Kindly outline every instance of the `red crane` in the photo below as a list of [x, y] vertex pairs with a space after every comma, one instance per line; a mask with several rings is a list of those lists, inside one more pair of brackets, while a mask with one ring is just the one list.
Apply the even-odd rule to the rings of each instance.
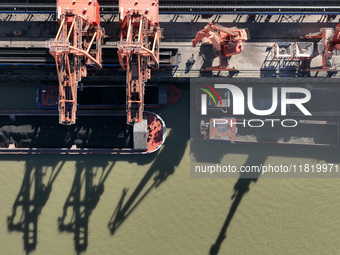
[[337, 66], [332, 61], [338, 50], [340, 50], [340, 23], [336, 25], [335, 30], [332, 28], [321, 28], [319, 32], [314, 33], [310, 33], [304, 36], [302, 39], [321, 39], [318, 44], [318, 53], [323, 56], [322, 57], [322, 65], [321, 69], [310, 69], [308, 70], [325, 71], [332, 71], [337, 70]]
[[213, 44], [219, 53], [220, 62], [219, 66], [215, 67], [209, 67], [205, 70], [218, 71], [230, 71], [236, 69], [230, 68], [221, 63], [223, 59], [231, 56], [239, 54], [243, 51], [244, 45], [244, 41], [248, 40], [248, 33], [246, 29], [239, 29], [236, 27], [224, 27], [211, 22], [197, 33], [195, 38], [192, 41], [193, 47], [196, 47], [201, 40], [203, 44]]
[[162, 32], [160, 28], [158, 20], [159, 10], [159, 5], [158, 1], [146, 0], [133, 1], [119, 0], [119, 6], [120, 40], [118, 43], [118, 54], [120, 65], [126, 72], [126, 84], [127, 82], [126, 98], [127, 123], [133, 123], [142, 122], [143, 118], [144, 104], [144, 87], [146, 82], [151, 76], [151, 69], [157, 69], [159, 66], [159, 45]]
[[59, 98], [58, 102], [59, 116], [59, 123], [66, 125], [74, 124], [76, 120], [77, 100], [77, 91], [78, 85], [82, 77], [87, 77], [87, 65], [96, 68], [101, 68], [101, 57], [102, 53], [101, 44], [104, 33], [104, 29], [100, 27], [100, 22], [99, 5], [97, 0], [57, 0], [58, 22], [60, 26], [55, 39], [48, 40], [48, 45], [50, 53], [55, 59], [59, 83]]

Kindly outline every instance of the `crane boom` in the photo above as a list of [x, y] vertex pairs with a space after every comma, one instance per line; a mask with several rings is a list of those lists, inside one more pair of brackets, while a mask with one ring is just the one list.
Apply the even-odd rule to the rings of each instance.
[[144, 104], [144, 85], [151, 76], [151, 68], [156, 69], [159, 67], [159, 45], [162, 32], [159, 26], [158, 19], [159, 10], [158, 1], [145, 0], [135, 1], [127, 1], [119, 0], [120, 20], [120, 42], [118, 42], [118, 54], [120, 65], [126, 72], [126, 84], [127, 82], [126, 98], [127, 123], [131, 123], [142, 122], [143, 118]]
[[338, 70], [339, 64], [334, 61], [335, 57], [339, 58], [338, 52], [340, 49], [340, 23], [336, 25], [335, 29], [331, 28], [332, 27], [321, 28], [319, 32], [314, 33], [310, 33], [301, 38], [304, 39], [320, 39], [318, 46], [318, 52], [322, 57], [322, 64], [321, 68], [316, 70], [323, 71], [331, 71]]
[[203, 44], [213, 44], [214, 46], [220, 54], [220, 65], [217, 67], [211, 67], [205, 69], [207, 70], [235, 70], [222, 65], [222, 58], [226, 58], [235, 55], [240, 54], [243, 50], [244, 45], [244, 41], [248, 40], [248, 33], [246, 29], [240, 29], [236, 27], [229, 27], [231, 28], [221, 26], [211, 22], [201, 30], [197, 32], [196, 37], [192, 41], [193, 47], [196, 47], [198, 43], [202, 41]]
[[77, 99], [77, 91], [78, 85], [82, 77], [87, 77], [87, 65], [98, 69], [102, 67], [101, 62], [102, 53], [101, 48], [101, 43], [104, 36], [104, 29], [100, 27], [99, 18], [99, 5], [96, 0], [58, 0], [57, 4], [58, 8], [58, 17], [59, 29], [55, 38], [48, 41], [48, 46], [50, 53], [55, 59], [59, 84], [59, 98], [58, 102], [59, 116], [59, 123], [66, 125], [74, 124], [76, 121]]

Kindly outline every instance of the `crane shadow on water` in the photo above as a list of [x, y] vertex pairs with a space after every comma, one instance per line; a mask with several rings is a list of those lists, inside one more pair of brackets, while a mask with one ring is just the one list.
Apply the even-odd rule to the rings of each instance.
[[97, 205], [104, 190], [104, 184], [108, 176], [112, 170], [115, 162], [110, 163], [106, 162], [99, 166], [90, 160], [76, 161], [76, 170], [72, 186], [63, 208], [63, 214], [58, 219], [59, 232], [70, 232], [74, 234], [74, 239], [75, 249], [78, 254], [86, 250], [88, 245], [88, 224], [90, 215]]
[[9, 231], [14, 231], [23, 232], [24, 248], [27, 254], [36, 249], [38, 234], [38, 218], [42, 210], [49, 198], [52, 188], [53, 183], [61, 170], [65, 162], [51, 159], [48, 164], [33, 159], [26, 161], [26, 167], [22, 184], [19, 192], [12, 208], [12, 214], [7, 219], [7, 226]]
[[[227, 230], [245, 194], [249, 192], [251, 183], [256, 183], [261, 173], [242, 173], [236, 182], [234, 186], [234, 192], [231, 198], [233, 201], [230, 208], [225, 221], [214, 244], [211, 247], [209, 251], [209, 255], [218, 255], [220, 249], [223, 242], [227, 236]], [[253, 156], [250, 154], [247, 160], [244, 165], [254, 165], [254, 164], [258, 165], [262, 164], [266, 161], [267, 157], [266, 155], [261, 156], [263, 157]]]
[[[126, 199], [128, 193], [128, 189], [124, 188], [120, 199], [107, 226], [113, 236], [117, 230], [149, 193], [167, 180], [167, 178], [175, 172], [175, 168], [179, 165], [185, 153], [187, 147], [187, 143], [189, 139], [189, 131], [187, 127], [189, 126], [189, 95], [188, 90], [185, 91], [183, 99], [175, 105], [171, 107], [171, 112], [177, 114], [167, 114], [168, 108], [161, 112], [167, 115], [166, 119], [167, 127], [171, 128], [170, 134], [166, 137], [166, 142], [161, 150], [155, 158], [152, 164], [130, 196]], [[149, 155], [151, 157], [155, 156]]]

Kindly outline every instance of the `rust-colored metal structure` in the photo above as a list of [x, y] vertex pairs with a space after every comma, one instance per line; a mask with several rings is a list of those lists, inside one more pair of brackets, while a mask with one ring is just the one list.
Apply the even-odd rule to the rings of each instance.
[[66, 125], [74, 124], [76, 120], [77, 100], [77, 91], [78, 85], [82, 77], [87, 77], [87, 66], [98, 68], [102, 68], [101, 61], [102, 56], [101, 44], [104, 33], [104, 29], [100, 27], [100, 22], [99, 5], [97, 0], [57, 0], [57, 18], [60, 25], [59, 29], [55, 38], [48, 41], [48, 45], [50, 53], [55, 58], [59, 83], [59, 100], [58, 104], [59, 112], [59, 123]]
[[236, 27], [224, 27], [211, 22], [197, 33], [195, 38], [192, 41], [193, 47], [196, 47], [201, 40], [203, 44], [212, 44], [217, 50], [219, 52], [220, 62], [219, 66], [206, 68], [206, 70], [217, 71], [231, 71], [236, 69], [230, 68], [222, 63], [222, 59], [235, 55], [240, 54], [243, 50], [244, 46], [244, 42], [249, 39], [248, 37], [248, 33], [246, 29], [240, 29]]
[[159, 45], [162, 32], [160, 28], [158, 20], [159, 10], [159, 5], [158, 1], [148, 0], [119, 0], [120, 41], [118, 43], [118, 54], [120, 65], [126, 72], [126, 81], [127, 85], [126, 94], [126, 100], [127, 122], [133, 124], [133, 123], [142, 122], [143, 118], [144, 104], [144, 86], [147, 80], [150, 79], [151, 69], [157, 69], [159, 66]]
[[310, 69], [308, 70], [321, 71], [333, 71], [338, 70], [340, 64], [339, 60], [340, 42], [340, 23], [336, 25], [335, 29], [331, 28], [321, 28], [319, 32], [314, 33], [310, 33], [304, 36], [302, 39], [321, 39], [318, 44], [318, 52], [322, 57], [322, 65], [320, 69]]

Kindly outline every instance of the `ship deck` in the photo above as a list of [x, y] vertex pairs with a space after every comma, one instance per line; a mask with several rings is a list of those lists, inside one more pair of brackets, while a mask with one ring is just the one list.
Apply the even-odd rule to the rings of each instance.
[[[234, 119], [236, 123], [237, 131], [235, 138], [234, 143], [254, 143], [276, 145], [290, 145], [335, 146], [340, 146], [340, 140], [339, 131], [340, 123], [336, 121], [312, 120], [297, 120], [298, 124], [294, 127], [284, 127], [278, 120], [274, 125], [274, 129], [272, 126], [272, 122], [269, 121], [264, 123], [263, 127], [250, 127], [256, 125], [260, 125], [260, 122], [256, 121], [252, 122], [248, 122], [249, 120]], [[210, 131], [207, 137], [205, 136], [204, 140], [221, 141], [230, 141], [230, 138], [221, 136], [223, 133], [215, 131], [213, 132]], [[287, 126], [293, 124], [286, 121]], [[224, 129], [223, 124], [220, 130]]]
[[261, 143], [266, 144], [309, 145], [332, 146], [339, 146], [339, 123], [335, 123], [323, 121], [301, 121], [296, 127], [292, 128], [287, 128], [280, 126], [275, 127], [275, 131], [271, 130], [274, 129], [268, 125], [258, 129], [249, 127], [239, 127], [235, 142], [238, 143]]

